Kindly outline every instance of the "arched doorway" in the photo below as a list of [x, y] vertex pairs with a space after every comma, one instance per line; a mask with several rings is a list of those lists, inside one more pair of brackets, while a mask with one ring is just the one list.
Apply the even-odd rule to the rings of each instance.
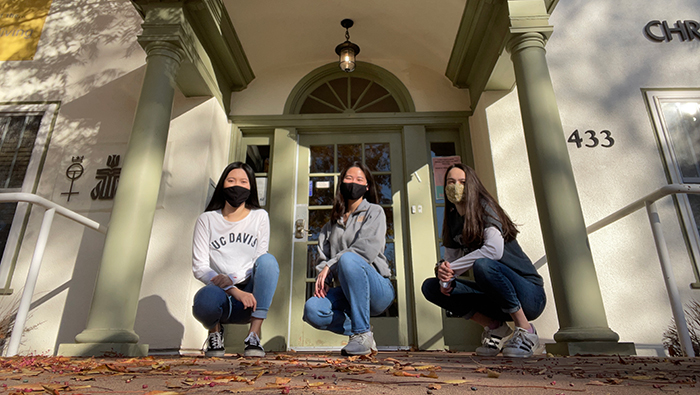
[[[304, 302], [312, 296], [316, 274], [315, 269], [319, 232], [329, 218], [340, 172], [354, 161], [361, 161], [371, 170], [380, 192], [380, 204], [384, 209], [387, 220], [386, 247], [384, 252], [392, 269], [392, 278], [397, 297], [393, 304], [381, 315], [371, 319], [378, 345], [392, 348], [409, 346], [408, 306], [412, 303], [406, 286], [405, 249], [404, 177], [401, 127], [389, 123], [382, 126], [374, 125], [346, 127], [340, 119], [338, 125], [322, 127], [298, 128], [298, 156], [296, 208], [296, 221], [309, 231], [304, 234], [296, 234], [294, 242], [293, 277], [291, 312], [293, 318], [302, 315]], [[388, 113], [400, 117], [400, 113], [413, 111], [412, 101], [404, 85], [390, 73], [382, 68], [366, 63], [359, 64], [356, 72], [348, 74], [340, 71], [335, 63], [316, 69], [300, 81], [290, 95], [285, 111], [303, 116], [328, 114], [352, 116], [356, 114]], [[292, 324], [290, 346], [298, 348], [340, 348], [348, 337], [334, 335], [314, 329], [306, 323]]]

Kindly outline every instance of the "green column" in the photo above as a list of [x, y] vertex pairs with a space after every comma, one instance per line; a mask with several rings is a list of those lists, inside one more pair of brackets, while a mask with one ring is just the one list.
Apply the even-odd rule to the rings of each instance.
[[62, 355], [99, 355], [111, 351], [119, 354], [132, 356], [147, 355], [148, 345], [137, 345], [139, 337], [133, 330], [148, 247], [155, 212], [172, 109], [176, 75], [184, 55], [180, 47], [170, 43], [154, 41], [146, 44], [147, 59], [146, 72], [115, 199], [98, 276], [86, 329], [75, 338], [77, 344], [61, 344], [58, 353]]
[[552, 84], [545, 56], [545, 36], [538, 31], [514, 35], [507, 44], [514, 67], [526, 143], [537, 205], [560, 327], [554, 338], [558, 344], [548, 346], [548, 351], [564, 355], [582, 353], [630, 353], [634, 353], [634, 345], [617, 343], [619, 336], [609, 328], [587, 236], [579, 199]]

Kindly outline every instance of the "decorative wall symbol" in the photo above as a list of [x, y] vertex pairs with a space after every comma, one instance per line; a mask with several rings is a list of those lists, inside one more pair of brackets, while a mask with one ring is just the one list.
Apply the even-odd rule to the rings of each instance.
[[120, 155], [110, 155], [107, 160], [107, 168], [98, 169], [96, 173], [96, 179], [99, 180], [98, 183], [90, 193], [92, 200], [109, 200], [113, 199], [117, 188], [121, 170], [119, 166], [120, 159]]
[[83, 162], [84, 156], [76, 156], [71, 159], [72, 163], [66, 170], [66, 177], [71, 180], [70, 188], [68, 192], [61, 193], [61, 195], [67, 195], [67, 202], [69, 202], [72, 195], [80, 193], [78, 192], [73, 192], [74, 181], [81, 177], [84, 172], [84, 168], [81, 163]]

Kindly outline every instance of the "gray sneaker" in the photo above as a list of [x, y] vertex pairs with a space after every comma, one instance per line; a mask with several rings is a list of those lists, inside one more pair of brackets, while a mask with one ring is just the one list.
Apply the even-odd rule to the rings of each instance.
[[500, 327], [492, 330], [485, 326], [482, 335], [482, 345], [476, 349], [476, 354], [480, 356], [496, 356], [502, 349], [508, 338], [513, 334], [513, 330], [504, 322]]
[[526, 358], [533, 356], [533, 354], [542, 352], [541, 347], [537, 333], [533, 324], [531, 324], [534, 333], [529, 333], [527, 330], [517, 327], [515, 332], [511, 339], [506, 342], [503, 348], [503, 354], [505, 357]]
[[377, 352], [376, 343], [373, 338], [373, 334], [370, 330], [366, 332], [361, 334], [354, 334], [349, 337], [349, 341], [347, 345], [341, 349], [341, 355], [347, 356], [360, 355], [368, 355], [373, 352]]

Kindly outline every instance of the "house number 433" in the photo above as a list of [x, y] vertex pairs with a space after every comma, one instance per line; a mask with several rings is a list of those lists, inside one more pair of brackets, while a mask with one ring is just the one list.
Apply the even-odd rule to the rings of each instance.
[[588, 130], [583, 133], [584, 137], [582, 137], [577, 128], [569, 137], [567, 142], [576, 144], [577, 148], [581, 148], [583, 146], [591, 148], [598, 147], [609, 148], [613, 146], [615, 142], [610, 131], [608, 130], [601, 130], [598, 135], [594, 130]]

